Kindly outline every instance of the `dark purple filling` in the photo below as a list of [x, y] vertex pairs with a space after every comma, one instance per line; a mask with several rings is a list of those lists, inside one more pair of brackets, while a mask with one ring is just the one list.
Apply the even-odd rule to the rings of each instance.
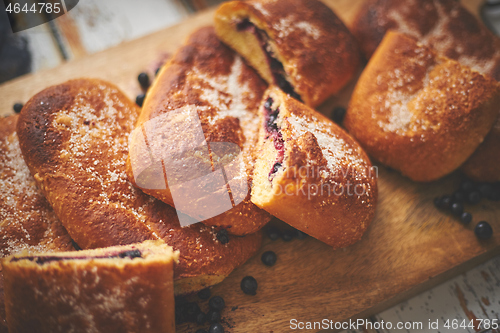
[[141, 250], [136, 249], [134, 250], [124, 251], [119, 253], [110, 255], [82, 257], [77, 256], [73, 257], [69, 256], [68, 257], [48, 256], [43, 256], [37, 257], [33, 256], [14, 258], [11, 260], [14, 262], [21, 260], [30, 260], [42, 265], [48, 263], [65, 260], [73, 260], [96, 259], [103, 259], [124, 258], [128, 258], [132, 259], [137, 258], [142, 258]]
[[265, 127], [267, 135], [266, 138], [267, 139], [271, 137], [274, 143], [274, 146], [277, 152], [277, 157], [275, 162], [269, 174], [269, 180], [271, 181], [282, 166], [284, 158], [284, 141], [281, 133], [276, 122], [278, 117], [279, 111], [279, 107], [274, 110], [272, 108], [273, 100], [270, 96], [263, 105], [266, 111], [265, 116]]
[[260, 43], [262, 49], [266, 55], [267, 60], [274, 78], [274, 83], [282, 90], [297, 100], [302, 101], [300, 95], [295, 92], [292, 86], [285, 78], [285, 71], [282, 63], [277, 60], [274, 56], [270, 50], [269, 44], [267, 42], [269, 38], [267, 34], [264, 30], [259, 29], [247, 18], [237, 23], [236, 28], [239, 31], [247, 31], [252, 33], [256, 36]]

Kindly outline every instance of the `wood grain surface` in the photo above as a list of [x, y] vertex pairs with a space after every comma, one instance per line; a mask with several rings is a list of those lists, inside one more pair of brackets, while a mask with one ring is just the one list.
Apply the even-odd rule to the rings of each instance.
[[[325, 318], [339, 322], [352, 317], [366, 317], [439, 283], [500, 253], [500, 234], [485, 242], [478, 242], [472, 230], [473, 225], [465, 227], [450, 216], [436, 210], [431, 202], [435, 196], [452, 192], [460, 180], [460, 174], [453, 174], [437, 182], [426, 184], [417, 184], [379, 165], [379, 205], [375, 219], [361, 241], [350, 248], [333, 251], [327, 246], [311, 238], [287, 242], [266, 240], [261, 251], [245, 265], [238, 269], [219, 285], [213, 288], [212, 294], [224, 296], [227, 305], [222, 314], [226, 332], [290, 332], [290, 320], [319, 321]], [[98, 53], [71, 61], [56, 68], [21, 77], [0, 86], [0, 115], [11, 114], [13, 102], [27, 102], [32, 95], [48, 86], [78, 77], [97, 77], [115, 83], [132, 98], [140, 91], [136, 79], [137, 74], [144, 70], [152, 71], [158, 59], [175, 50], [191, 32], [201, 26], [211, 24], [213, 9], [190, 18], [178, 25]], [[488, 220], [495, 230], [500, 230], [500, 208], [493, 203], [485, 201], [469, 210], [477, 221]], [[348, 23], [363, 1], [331, 0], [326, 2]], [[256, 296], [244, 295], [240, 289], [240, 280], [247, 275], [255, 276], [260, 285]], [[334, 105], [346, 105], [350, 95], [353, 83], [337, 97], [331, 99], [320, 109], [327, 114]], [[268, 249], [278, 254], [278, 263], [269, 269], [260, 262], [260, 255]], [[178, 332], [194, 332], [199, 328], [191, 323], [178, 326]], [[477, 11], [479, 0], [471, 0], [466, 3], [468, 8]], [[207, 310], [207, 304], [201, 304], [203, 311]]]

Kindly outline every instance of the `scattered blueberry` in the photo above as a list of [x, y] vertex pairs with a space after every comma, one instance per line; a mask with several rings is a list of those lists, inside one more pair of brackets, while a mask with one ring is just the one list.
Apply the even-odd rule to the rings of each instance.
[[209, 308], [220, 312], [225, 306], [225, 302], [223, 298], [219, 296], [213, 296], [209, 301]]
[[217, 311], [213, 310], [209, 310], [207, 314], [207, 320], [211, 323], [215, 323], [220, 321], [221, 317], [220, 313]]
[[452, 200], [451, 196], [446, 195], [442, 197], [441, 202], [442, 209], [449, 209], [451, 208]]
[[157, 76], [162, 67], [161, 66], [157, 68], [155, 72], [155, 76]]
[[221, 244], [227, 244], [229, 241], [229, 237], [227, 231], [228, 230], [222, 229], [220, 230], [219, 230], [217, 234], [217, 238]]
[[200, 329], [195, 332], [196, 333], [207, 333], [207, 331], [203, 329]]
[[144, 72], [143, 72], [138, 75], [138, 80], [140, 85], [143, 89], [147, 89], [150, 85], [150, 80], [148, 74]]
[[460, 191], [457, 191], [452, 194], [452, 202], [463, 203], [465, 201], [465, 197], [464, 193]]
[[293, 230], [287, 229], [289, 230], [284, 230], [281, 235], [283, 240], [287, 242], [292, 240], [296, 234]]
[[493, 186], [492, 184], [486, 183], [479, 186], [479, 191], [482, 197], [487, 198], [489, 198], [494, 191]]
[[193, 302], [190, 302], [186, 304], [186, 316], [187, 320], [191, 322], [195, 322], [197, 317], [198, 313], [202, 312], [201, 311], [197, 303]]
[[467, 212], [463, 212], [460, 217], [460, 221], [464, 224], [469, 224], [472, 220], [472, 216], [471, 214]]
[[464, 180], [460, 185], [460, 190], [466, 193], [468, 193], [474, 190], [475, 188], [475, 183], [470, 180]]
[[484, 221], [480, 221], [476, 226], [474, 230], [474, 231], [476, 235], [479, 239], [484, 240], [491, 238], [493, 234], [493, 230], [491, 226], [488, 222]]
[[16, 103], [13, 105], [13, 109], [15, 113], [20, 113], [23, 107], [23, 104], [21, 103]]
[[200, 311], [197, 315], [195, 320], [198, 325], [204, 325], [207, 320], [207, 315], [204, 313]]
[[252, 295], [256, 295], [257, 287], [258, 289], [258, 284], [256, 280], [251, 276], [247, 276], [243, 278], [240, 285], [242, 290], [245, 294]]
[[222, 325], [219, 323], [215, 323], [211, 325], [209, 329], [209, 333], [224, 333], [224, 329]]
[[297, 230], [296, 233], [297, 238], [300, 240], [302, 240], [308, 237], [309, 236], [305, 233], [299, 230]]
[[473, 191], [469, 193], [468, 198], [468, 203], [473, 204], [473, 205], [478, 204], [481, 200], [481, 196], [479, 191]]
[[211, 295], [211, 292], [209, 288], [206, 288], [198, 292], [198, 297], [203, 300], [209, 299]]
[[138, 96], [137, 94], [136, 100], [136, 104], [141, 107], [142, 107], [145, 99], [145, 94], [139, 94]]
[[274, 241], [280, 238], [281, 234], [279, 230], [275, 228], [268, 228], [267, 230], [267, 234], [270, 239]]
[[442, 209], [442, 197], [435, 197], [433, 202], [434, 202], [435, 207], [439, 209]]
[[276, 253], [272, 251], [267, 251], [263, 253], [261, 257], [262, 262], [267, 266], [272, 266], [276, 263], [277, 259]]
[[337, 123], [337, 124], [341, 124], [345, 116], [346, 112], [346, 108], [342, 107], [335, 107], [332, 114], [333, 121]]
[[456, 216], [460, 217], [462, 214], [464, 209], [463, 204], [459, 203], [453, 203], [451, 207], [451, 212]]

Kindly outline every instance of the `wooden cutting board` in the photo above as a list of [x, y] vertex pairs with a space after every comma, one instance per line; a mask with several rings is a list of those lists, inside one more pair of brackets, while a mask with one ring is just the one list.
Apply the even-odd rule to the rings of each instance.
[[[324, 319], [342, 321], [352, 317], [365, 318], [439, 283], [500, 253], [500, 233], [496, 233], [493, 238], [485, 242], [478, 242], [472, 230], [474, 223], [466, 228], [450, 216], [436, 210], [432, 202], [435, 196], [450, 193], [457, 187], [461, 176], [456, 173], [434, 183], [418, 184], [380, 166], [379, 171], [379, 204], [375, 219], [361, 241], [346, 249], [334, 250], [311, 238], [289, 242], [265, 240], [263, 248], [251, 260], [231, 274], [224, 282], [213, 288], [212, 294], [224, 296], [227, 306], [222, 314], [227, 332], [290, 332], [290, 320], [307, 321], [320, 321]], [[140, 91], [135, 77], [143, 70], [153, 71], [160, 54], [171, 53], [182, 43], [189, 33], [202, 26], [212, 23], [213, 10], [190, 18], [178, 25], [145, 37], [63, 65], [59, 67], [16, 79], [0, 86], [0, 115], [9, 115], [15, 102], [26, 102], [32, 95], [48, 86], [79, 77], [97, 77], [115, 83], [132, 98]], [[500, 208], [498, 203], [484, 201], [478, 206], [467, 208], [474, 215], [474, 222], [487, 219], [496, 231], [500, 230]], [[362, 5], [362, 0], [326, 0], [345, 22], [349, 23], [357, 9]], [[347, 106], [353, 83], [337, 97], [331, 99], [319, 109], [327, 114], [336, 105]], [[247, 275], [253, 275], [259, 283], [257, 296], [246, 296], [240, 289], [240, 280]], [[268, 249], [278, 254], [278, 264], [270, 268], [262, 265], [260, 255]], [[195, 332], [199, 327], [191, 323], [177, 326], [178, 332]], [[464, 4], [476, 14], [480, 0], [467, 0]], [[200, 305], [206, 311], [206, 302]]]

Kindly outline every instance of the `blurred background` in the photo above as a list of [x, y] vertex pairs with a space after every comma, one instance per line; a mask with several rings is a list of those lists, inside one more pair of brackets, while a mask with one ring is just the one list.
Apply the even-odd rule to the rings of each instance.
[[[66, 61], [82, 57], [89, 54], [101, 51], [129, 40], [138, 38], [161, 29], [175, 24], [192, 14], [218, 4], [223, 0], [80, 0], [67, 14], [47, 23], [13, 34], [8, 20], [23, 23], [24, 15], [14, 13], [8, 14], [5, 10], [4, 2], [0, 1], [0, 83], [27, 73], [54, 67]], [[27, 0], [28, 8], [35, 2], [41, 2], [41, 0]], [[67, 7], [70, 0], [65, 0]]]

